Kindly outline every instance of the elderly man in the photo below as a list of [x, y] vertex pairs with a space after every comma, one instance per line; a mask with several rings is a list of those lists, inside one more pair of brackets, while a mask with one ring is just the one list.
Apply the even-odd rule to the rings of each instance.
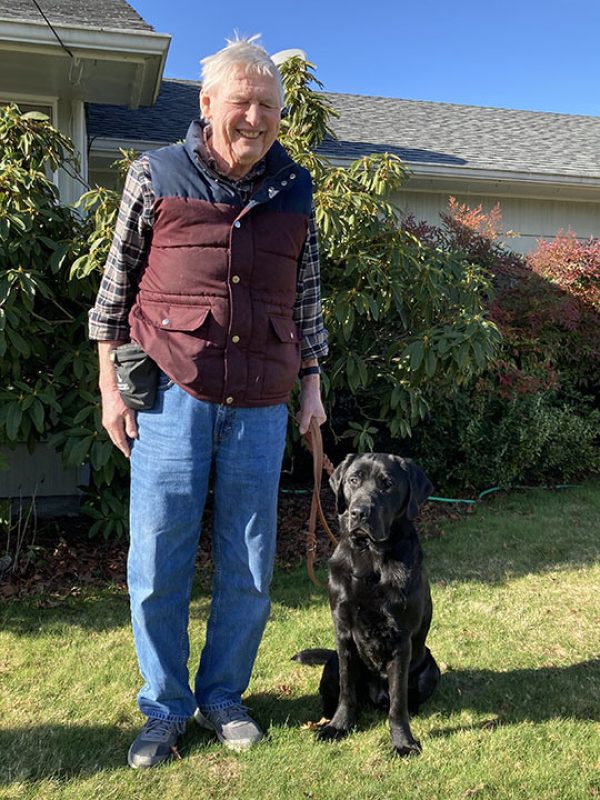
[[[301, 381], [299, 425], [303, 433], [313, 417], [321, 424], [326, 419], [321, 400], [318, 359], [328, 352], [320, 305], [319, 267], [310, 175], [290, 159], [278, 141], [283, 95], [279, 71], [263, 49], [251, 40], [237, 40], [204, 61], [200, 101], [202, 120], [191, 124], [185, 142], [145, 154], [132, 165], [125, 186], [115, 236], [96, 303], [90, 314], [90, 338], [98, 340], [103, 423], [112, 440], [131, 461], [131, 534], [128, 575], [134, 638], [143, 684], [138, 696], [139, 709], [148, 719], [128, 752], [130, 767], [149, 767], [168, 759], [191, 715], [230, 748], [242, 750], [263, 738], [261, 730], [242, 704], [270, 608], [269, 592], [275, 549], [277, 495], [288, 416], [286, 401], [299, 373]], [[189, 606], [199, 531], [211, 471], [214, 475], [213, 548], [214, 572], [211, 609], [193, 692], [189, 680]], [[109, 353], [129, 340], [138, 344], [159, 367], [157, 398], [151, 409], [133, 412], [120, 397]]]

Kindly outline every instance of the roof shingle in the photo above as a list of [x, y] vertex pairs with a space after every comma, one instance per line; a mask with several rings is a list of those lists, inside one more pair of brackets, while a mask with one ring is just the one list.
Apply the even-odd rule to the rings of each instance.
[[[87, 28], [154, 31], [152, 27], [124, 0], [57, 0], [39, 0], [39, 4], [46, 16], [53, 25], [66, 25]], [[44, 22], [44, 18], [31, 0], [0, 0], [0, 19], [13, 21]]]
[[[444, 166], [460, 166], [491, 171], [526, 172], [541, 174], [600, 178], [600, 117], [591, 117], [355, 95], [327, 93], [333, 106], [341, 116], [331, 124], [339, 139], [325, 141], [319, 150], [325, 155], [353, 159], [373, 152], [393, 152], [408, 163]], [[197, 116], [200, 82], [168, 79], [162, 81], [160, 96], [155, 107], [131, 111], [121, 107], [90, 105], [89, 110], [89, 132], [93, 137], [169, 142], [184, 138], [190, 120]]]

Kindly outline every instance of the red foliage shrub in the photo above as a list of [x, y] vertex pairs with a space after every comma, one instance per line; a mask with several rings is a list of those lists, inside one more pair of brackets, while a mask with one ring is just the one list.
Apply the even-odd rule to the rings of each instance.
[[[600, 314], [600, 240], [591, 239], [585, 242], [579, 241], [573, 231], [566, 233], [559, 231], [552, 242], [540, 240], [536, 250], [528, 256], [528, 264], [535, 273], [551, 281], [578, 301], [596, 312]], [[576, 324], [577, 318], [571, 321], [571, 327]], [[575, 309], [576, 303], [570, 304]]]
[[489, 300], [488, 313], [503, 335], [503, 346], [493, 370], [496, 390], [501, 397], [539, 393], [550, 389], [583, 391], [597, 397], [600, 386], [600, 240], [578, 241], [574, 233], [560, 231], [552, 242], [540, 240], [535, 251], [524, 257], [503, 247], [498, 239], [503, 233], [501, 209], [499, 203], [486, 213], [481, 205], [471, 208], [451, 197], [447, 213], [440, 214], [441, 226], [416, 221], [411, 215], [404, 218], [402, 227], [428, 244], [461, 252], [465, 258], [490, 269], [496, 294]]

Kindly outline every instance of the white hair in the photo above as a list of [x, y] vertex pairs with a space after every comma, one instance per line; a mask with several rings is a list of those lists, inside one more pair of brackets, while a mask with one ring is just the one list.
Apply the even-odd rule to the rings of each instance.
[[207, 93], [218, 84], [224, 82], [235, 68], [240, 66], [244, 67], [246, 72], [271, 76], [276, 80], [279, 91], [281, 106], [284, 102], [284, 91], [279, 70], [264, 48], [259, 44], [260, 34], [247, 37], [240, 36], [236, 31], [232, 40], [227, 39], [228, 45], [216, 53], [201, 60], [202, 70], [202, 91]]

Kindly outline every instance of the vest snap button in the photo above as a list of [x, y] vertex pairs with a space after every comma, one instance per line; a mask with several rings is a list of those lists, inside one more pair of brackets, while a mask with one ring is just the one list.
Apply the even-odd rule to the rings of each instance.
[[287, 184], [287, 180], [282, 180], [281, 183], [282, 186], [286, 186]]
[[290, 177], [291, 180], [294, 180], [296, 176], [295, 173], [291, 173], [289, 177]]
[[232, 341], [233, 343], [237, 343], [240, 341], [240, 337], [237, 335], [233, 335], [232, 337]]
[[228, 396], [225, 402], [229, 405], [233, 403], [234, 399], [232, 396]]
[[237, 275], [233, 275], [231, 281], [232, 279], [232, 283], [237, 284], [240, 282], [240, 277]]
[[241, 222], [238, 220], [236, 220], [233, 224], [235, 228], [240, 228], [241, 226]]
[[162, 320], [162, 324], [163, 326], [167, 326], [170, 325], [170, 319], [166, 318]]

